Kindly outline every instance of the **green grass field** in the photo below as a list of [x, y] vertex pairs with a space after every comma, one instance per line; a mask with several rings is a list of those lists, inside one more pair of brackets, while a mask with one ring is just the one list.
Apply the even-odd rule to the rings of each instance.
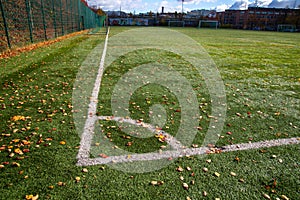
[[[261, 199], [270, 197], [272, 199], [300, 199], [300, 145], [292, 145], [243, 151], [180, 158], [161, 170], [142, 174], [121, 172], [104, 165], [98, 166], [80, 167], [76, 166], [80, 138], [76, 130], [73, 117], [72, 92], [77, 73], [82, 63], [94, 48], [105, 40], [105, 35], [79, 35], [50, 46], [23, 53], [15, 57], [0, 60], [0, 105], [1, 132], [0, 139], [0, 199], [25, 199], [26, 195], [39, 195], [39, 199], [197, 199]], [[218, 146], [283, 138], [300, 137], [300, 35], [291, 33], [263, 32], [232, 30], [219, 30], [184, 28], [175, 28], [175, 30], [185, 34], [200, 44], [209, 54], [217, 66], [224, 82], [227, 96], [227, 114], [224, 128], [217, 143]], [[209, 123], [211, 110], [210, 99], [201, 76], [194, 72], [193, 67], [176, 54], [160, 50], [147, 49], [131, 52], [119, 58], [106, 68], [102, 82], [97, 111], [99, 115], [111, 115], [110, 98], [114, 86], [123, 74], [129, 71], [135, 66], [156, 60], [179, 72], [190, 81], [197, 96], [202, 118], [199, 122], [199, 130], [192, 144], [201, 145]], [[130, 112], [131, 119], [142, 119], [149, 124], [152, 119], [147, 114], [154, 104], [160, 103], [167, 112], [166, 124], [162, 128], [171, 134], [176, 134], [180, 120], [180, 106], [175, 96], [169, 91], [158, 85], [150, 84], [136, 91], [131, 97]], [[111, 121], [98, 121], [103, 127], [104, 133], [117, 147], [138, 153], [151, 152], [166, 144], [153, 137], [145, 139], [130, 137], [118, 129], [111, 128], [117, 125]], [[111, 37], [130, 28], [113, 27], [111, 31]], [[151, 181], [164, 181], [159, 185], [152, 185]], [[182, 173], [176, 170], [179, 166], [183, 168]], [[182, 183], [187, 183], [189, 188], [185, 189]]]

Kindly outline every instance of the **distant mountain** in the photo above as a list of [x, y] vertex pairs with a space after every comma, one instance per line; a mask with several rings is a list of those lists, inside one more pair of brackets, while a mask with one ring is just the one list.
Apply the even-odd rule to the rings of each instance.
[[237, 1], [228, 9], [233, 10], [245, 10], [249, 8], [247, 7], [260, 7], [277, 8], [290, 8], [295, 9], [300, 8], [300, 0], [258, 0], [249, 2], [246, 0], [240, 0], [242, 1]]

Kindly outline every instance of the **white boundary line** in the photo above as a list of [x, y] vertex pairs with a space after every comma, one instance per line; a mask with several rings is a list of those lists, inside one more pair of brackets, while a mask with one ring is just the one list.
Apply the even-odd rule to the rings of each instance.
[[98, 96], [100, 89], [101, 82], [104, 69], [104, 66], [107, 49], [109, 34], [110, 28], [108, 28], [108, 29], [104, 45], [104, 47], [101, 59], [97, 76], [95, 82], [92, 94], [90, 101], [88, 112], [87, 120], [86, 120], [83, 133], [81, 137], [80, 148], [77, 157], [79, 160], [89, 158], [90, 154], [91, 141], [92, 141], [94, 133], [95, 123], [97, 119], [96, 112], [97, 110]]
[[250, 143], [245, 143], [225, 146], [218, 148], [211, 148], [205, 147], [195, 148], [191, 148], [176, 150], [164, 151], [149, 153], [137, 154], [117, 156], [113, 156], [105, 158], [91, 158], [78, 160], [77, 166], [86, 166], [102, 164], [108, 164], [129, 162], [140, 161], [146, 161], [166, 159], [175, 159], [180, 157], [189, 156], [202, 155], [206, 154], [228, 152], [246, 150], [265, 148], [287, 145], [300, 144], [300, 138], [288, 138], [286, 139], [281, 139], [264, 141], [260, 142]]

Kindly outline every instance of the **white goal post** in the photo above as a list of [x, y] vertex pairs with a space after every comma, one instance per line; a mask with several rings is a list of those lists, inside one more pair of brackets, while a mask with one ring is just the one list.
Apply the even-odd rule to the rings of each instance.
[[217, 29], [219, 24], [219, 22], [215, 20], [199, 20], [199, 23], [198, 28], [213, 28]]
[[168, 26], [171, 27], [184, 27], [185, 26], [185, 22], [183, 21], [174, 21], [170, 20], [169, 22], [168, 20]]

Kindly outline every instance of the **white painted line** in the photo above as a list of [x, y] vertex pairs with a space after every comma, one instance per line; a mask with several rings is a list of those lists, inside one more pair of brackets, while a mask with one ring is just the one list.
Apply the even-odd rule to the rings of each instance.
[[184, 148], [180, 141], [179, 141], [174, 137], [168, 133], [164, 131], [159, 128], [154, 127], [153, 125], [128, 118], [117, 117], [107, 116], [98, 116], [98, 119], [101, 120], [105, 120], [110, 121], [110, 120], [118, 122], [122, 122], [138, 126], [146, 128], [155, 134], [161, 134], [165, 137], [165, 141], [170, 145], [172, 149], [176, 150]]
[[104, 69], [105, 58], [106, 56], [109, 33], [110, 28], [108, 30], [104, 45], [104, 47], [101, 59], [99, 68], [95, 82], [91, 98], [87, 115], [87, 120], [86, 120], [83, 133], [81, 137], [80, 148], [77, 157], [78, 159], [89, 158], [90, 154], [90, 149], [91, 143], [94, 133], [94, 128], [95, 122], [97, 119], [96, 112], [97, 108], [98, 96], [100, 90], [100, 86]]
[[182, 149], [173, 151], [164, 151], [148, 153], [117, 156], [112, 156], [105, 158], [94, 158], [82, 159], [78, 161], [77, 166], [85, 166], [105, 164], [122, 163], [126, 162], [145, 161], [157, 160], [166, 159], [175, 159], [181, 157], [187, 156], [191, 156], [217, 153], [237, 151], [244, 150], [256, 149], [287, 145], [300, 144], [300, 138], [287, 138], [285, 139], [281, 139], [265, 141], [252, 143], [245, 143], [225, 146], [218, 148], [210, 148], [206, 147]]
[[233, 145], [225, 146], [221, 149], [223, 153], [224, 152], [227, 152], [236, 151], [253, 149], [266, 148], [277, 146], [289, 145], [294, 144], [300, 144], [300, 138], [286, 138], [282, 139], [272, 140], [258, 142], [252, 143], [247, 143], [237, 144]]

